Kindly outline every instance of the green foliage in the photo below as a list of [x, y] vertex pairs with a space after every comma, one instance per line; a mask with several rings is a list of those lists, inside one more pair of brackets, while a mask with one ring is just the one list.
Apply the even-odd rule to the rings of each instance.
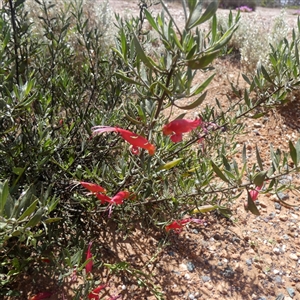
[[[236, 30], [227, 46], [232, 51], [238, 51], [241, 56], [241, 62], [248, 72], [252, 73], [255, 71], [259, 64], [263, 64], [267, 69], [270, 65], [269, 54], [271, 50], [270, 45], [276, 49], [281, 41], [288, 36], [290, 30], [285, 18], [286, 14], [283, 10], [273, 21], [269, 20], [266, 25], [263, 20], [256, 15], [246, 14], [241, 14], [241, 21], [237, 30]], [[220, 15], [218, 26], [218, 30], [223, 33], [228, 27], [227, 15]]]
[[[202, 1], [188, 1], [189, 13], [185, 5], [186, 18], [184, 28], [180, 28], [162, 1], [163, 11], [155, 17], [141, 5], [141, 18], [124, 19], [116, 15], [116, 34], [114, 44], [107, 34], [108, 24], [107, 5], [97, 14], [89, 14], [89, 1], [49, 3], [45, 1], [27, 2], [8, 0], [0, 14], [1, 61], [0, 78], [2, 85], [0, 92], [0, 176], [7, 179], [0, 184], [0, 242], [4, 261], [1, 267], [1, 288], [3, 294], [13, 289], [13, 277], [36, 266], [36, 258], [45, 256], [51, 260], [51, 273], [61, 279], [70, 277], [75, 267], [84, 282], [73, 291], [75, 299], [85, 298], [95, 286], [96, 280], [90, 280], [85, 268], [91, 259], [84, 256], [86, 245], [108, 229], [109, 222], [127, 233], [138, 223], [143, 227], [151, 227], [159, 230], [166, 224], [187, 214], [199, 214], [214, 211], [229, 217], [231, 204], [246, 190], [248, 194], [248, 209], [253, 213], [259, 213], [251, 197], [251, 190], [264, 184], [264, 191], [279, 191], [287, 187], [279, 184], [280, 175], [299, 170], [300, 143], [290, 143], [290, 154], [270, 149], [272, 165], [267, 167], [257, 150], [257, 162], [250, 167], [243, 148], [243, 160], [240, 164], [231, 157], [237, 152], [235, 137], [242, 132], [246, 117], [256, 118], [258, 109], [265, 111], [284, 98], [282, 95], [298, 85], [298, 74], [292, 63], [297, 60], [298, 36], [295, 32], [293, 43], [283, 41], [273, 49], [273, 56], [282, 59], [270, 69], [262, 66], [251, 76], [242, 75], [249, 86], [242, 94], [235, 91], [237, 98], [229, 99], [229, 106], [224, 109], [217, 98], [214, 106], [205, 104], [207, 94], [205, 90], [215, 77], [209, 73], [202, 82], [196, 82], [197, 72], [212, 71], [214, 60], [228, 44], [238, 29], [240, 14], [230, 14], [222, 30], [218, 30], [220, 22], [216, 16], [217, 2], [213, 1], [206, 7]], [[164, 298], [152, 281], [151, 276], [125, 262], [104, 262], [97, 253], [92, 259], [96, 268], [107, 269], [115, 274], [122, 272], [133, 278], [141, 288], [146, 287], [159, 299]], [[173, 143], [174, 137], [164, 136], [163, 127], [170, 122], [174, 108], [182, 111], [175, 118], [181, 122], [187, 111], [197, 109], [200, 125], [184, 134], [183, 141]], [[105, 205], [93, 195], [85, 195], [78, 186], [81, 181], [97, 183], [107, 190]], [[131, 131], [129, 140], [146, 139], [157, 148], [152, 156], [143, 149], [129, 148], [129, 143], [117, 127]], [[106, 133], [91, 137], [91, 126], [110, 126]], [[117, 203], [108, 202], [121, 191], [129, 192], [131, 196]], [[197, 26], [210, 21], [212, 25], [208, 34]], [[289, 158], [295, 165], [287, 168]], [[113, 214], [108, 222], [107, 210]], [[37, 271], [42, 272], [40, 264]]]
[[256, 8], [256, 1], [254, 0], [221, 0], [219, 4], [220, 9], [221, 8], [230, 9], [235, 9], [242, 6], [246, 6], [250, 8], [254, 11]]

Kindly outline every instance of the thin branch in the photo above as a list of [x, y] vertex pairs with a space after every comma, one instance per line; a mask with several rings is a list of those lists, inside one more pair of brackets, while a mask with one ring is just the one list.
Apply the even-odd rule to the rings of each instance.
[[16, 75], [16, 79], [18, 86], [19, 84], [19, 68], [18, 51], [18, 42], [17, 31], [16, 22], [15, 18], [16, 18], [15, 12], [15, 8], [12, 0], [8, 0], [11, 12], [11, 21], [13, 29], [14, 48], [15, 57]]

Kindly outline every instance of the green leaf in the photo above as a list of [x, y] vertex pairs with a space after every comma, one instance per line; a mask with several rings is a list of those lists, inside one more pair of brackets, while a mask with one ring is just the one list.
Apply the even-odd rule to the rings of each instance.
[[30, 227], [31, 227], [31, 228], [35, 226], [39, 223], [44, 212], [44, 208], [39, 208], [35, 214], [24, 227], [24, 229]]
[[159, 30], [157, 25], [155, 21], [152, 16], [147, 9], [144, 9], [143, 11], [145, 15], [146, 18], [155, 31], [157, 31], [159, 34]]
[[231, 167], [229, 163], [227, 158], [223, 155], [222, 156], [223, 163], [225, 167], [225, 168], [227, 171], [231, 171]]
[[23, 173], [26, 168], [22, 167], [24, 168], [18, 167], [13, 167], [12, 172], [17, 175], [22, 175]]
[[196, 85], [191, 89], [190, 96], [192, 96], [196, 95], [200, 93], [209, 85], [213, 78], [214, 78], [215, 74], [213, 74], [202, 83], [200, 83], [197, 85]]
[[298, 162], [299, 164], [300, 158], [300, 139], [299, 139], [296, 144], [296, 148], [295, 146], [297, 152], [297, 156]]
[[[0, 216], [3, 216], [4, 209], [9, 195], [9, 191], [8, 180], [3, 181], [5, 182], [0, 182]], [[9, 215], [8, 217], [10, 217]]]
[[215, 13], [212, 20], [211, 29], [211, 41], [210, 41], [212, 44], [215, 43], [215, 42], [217, 38], [217, 18]]
[[207, 92], [204, 93], [196, 100], [192, 103], [186, 106], [180, 106], [176, 105], [178, 108], [188, 110], [193, 109], [200, 105], [201, 104], [202, 104], [205, 99]]
[[116, 72], [115, 75], [128, 83], [137, 85], [141, 85], [142, 84], [130, 78], [119, 72]]
[[247, 162], [246, 147], [244, 143], [242, 154], [242, 160], [244, 164]]
[[121, 29], [121, 34], [120, 32], [121, 40], [122, 52], [124, 60], [125, 60], [126, 63], [127, 61], [127, 52], [128, 50], [126, 37], [123, 29]]
[[262, 113], [258, 113], [250, 117], [253, 119], [258, 119], [265, 115], [267, 113], [265, 112], [260, 112]]
[[135, 34], [133, 37], [133, 40], [135, 47], [137, 55], [141, 60], [148, 68], [153, 69], [154, 66], [152, 65], [150, 61], [146, 55], [139, 42], [139, 41]]
[[218, 207], [218, 205], [205, 205], [201, 206], [197, 208], [192, 211], [192, 214], [200, 213], [204, 213], [216, 210]]
[[297, 150], [296, 149], [291, 141], [289, 141], [290, 155], [294, 164], [295, 164], [295, 168], [296, 166], [297, 168], [298, 162]]
[[263, 184], [266, 177], [267, 171], [260, 171], [262, 172], [257, 173], [254, 178], [253, 181], [256, 186], [261, 187]]
[[63, 219], [59, 217], [55, 217], [57, 218], [49, 218], [44, 221], [43, 222], [47, 224], [57, 222]]
[[187, 0], [187, 4], [190, 11], [193, 11], [194, 10], [197, 3], [197, 0]]
[[251, 86], [251, 83], [249, 78], [244, 74], [242, 74], [243, 79]]
[[186, 29], [189, 30], [194, 27], [203, 23], [212, 17], [216, 12], [218, 8], [218, 2], [217, 0], [213, 0], [208, 6], [204, 13], [201, 16], [202, 8], [202, 1], [199, 1], [196, 5], [194, 9], [191, 13], [188, 20], [186, 25]]
[[221, 178], [224, 181], [229, 183], [229, 181], [219, 168], [212, 160], [211, 163], [213, 169], [217, 176]]
[[170, 34], [172, 37], [175, 43], [179, 49], [183, 52], [185, 52], [185, 51], [182, 45], [177, 36], [176, 32], [171, 28], [171, 32]]
[[248, 196], [247, 207], [248, 210], [255, 215], [258, 215], [256, 216], [260, 215], [260, 213], [251, 197], [251, 196], [248, 190], [247, 192]]
[[251, 102], [249, 98], [249, 93], [246, 88], [245, 90], [244, 88], [244, 98], [245, 102], [249, 109], [250, 108], [252, 107]]
[[231, 38], [233, 34], [237, 29], [237, 24], [234, 24], [228, 29], [220, 39], [209, 48], [208, 47], [207, 51], [213, 51], [220, 50], [223, 46], [227, 44]]
[[18, 219], [18, 221], [22, 221], [24, 219], [28, 216], [29, 216], [35, 211], [38, 201], [38, 199], [36, 199], [25, 211]]
[[264, 77], [267, 81], [274, 85], [275, 85], [269, 76], [269, 75], [266, 70], [263, 66], [262, 64], [261, 66], [261, 70]]
[[176, 166], [181, 162], [183, 158], [178, 158], [180, 159], [176, 159], [163, 165], [158, 168], [158, 170], [168, 170]]
[[259, 167], [261, 171], [263, 170], [263, 166], [262, 159], [261, 159], [257, 145], [256, 146], [256, 157]]
[[232, 212], [230, 209], [222, 206], [220, 206], [219, 205], [218, 210], [224, 217], [229, 218], [231, 217], [233, 213]]
[[219, 50], [217, 50], [212, 52], [211, 52], [205, 55], [200, 58], [195, 59], [191, 60], [187, 60], [186, 63], [189, 68], [194, 69], [202, 69], [206, 67], [218, 56], [219, 52]]

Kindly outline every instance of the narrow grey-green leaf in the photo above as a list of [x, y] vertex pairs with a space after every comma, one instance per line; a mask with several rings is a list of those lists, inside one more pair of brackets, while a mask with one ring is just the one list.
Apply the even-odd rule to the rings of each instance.
[[192, 12], [186, 25], [187, 30], [189, 30], [194, 27], [203, 23], [212, 17], [216, 12], [218, 8], [218, 1], [216, 0], [212, 0], [214, 1], [210, 2], [205, 11], [201, 16], [202, 8], [202, 1], [199, 1]]
[[297, 151], [292, 142], [290, 141], [289, 140], [290, 155], [292, 159], [292, 160], [296, 167], [297, 167], [298, 163]]
[[246, 147], [244, 143], [242, 154], [242, 159], [243, 163], [246, 163], [247, 159], [246, 151]]
[[258, 215], [256, 216], [260, 215], [260, 213], [251, 197], [251, 196], [248, 190], [247, 192], [248, 196], [247, 207], [248, 210], [255, 215]]
[[33, 227], [37, 225], [40, 221], [43, 214], [44, 210], [43, 208], [39, 208], [35, 214], [24, 227], [24, 229], [30, 227], [32, 228]]
[[199, 84], [192, 88], [191, 91], [190, 96], [192, 96], [196, 95], [200, 93], [209, 85], [213, 78], [214, 78], [215, 74], [212, 75], [202, 83]]
[[221, 178], [224, 181], [229, 183], [229, 181], [219, 168], [212, 160], [211, 163], [213, 169], [217, 176]]
[[261, 66], [261, 70], [263, 75], [266, 80], [272, 84], [274, 84], [266, 70], [262, 64]]
[[197, 1], [198, 0], [187, 0], [188, 7], [190, 11], [193, 11], [196, 5]]
[[36, 199], [24, 212], [18, 219], [18, 221], [22, 221], [24, 219], [28, 216], [29, 216], [35, 211], [38, 201], [38, 199]]
[[299, 139], [296, 144], [296, 148], [295, 146], [297, 152], [298, 164], [300, 160], [300, 139]]
[[60, 221], [61, 220], [63, 219], [59, 217], [55, 217], [57, 218], [49, 218], [44, 221], [43, 222], [47, 224]]
[[262, 171], [258, 173], [257, 173], [253, 180], [254, 184], [259, 187], [261, 187], [263, 184], [266, 177], [267, 171]]
[[145, 16], [148, 21], [153, 28], [154, 29], [159, 33], [159, 30], [157, 25], [155, 21], [152, 16], [147, 9], [144, 9]]
[[134, 34], [133, 39], [133, 40], [135, 47], [135, 48], [137, 55], [145, 65], [151, 69], [153, 68], [153, 67], [150, 62], [144, 51], [141, 46], [137, 37]]
[[3, 181], [5, 182], [0, 182], [0, 216], [3, 216], [4, 209], [9, 195], [9, 191], [8, 180]]
[[115, 75], [120, 78], [122, 79], [128, 83], [137, 85], [141, 85], [142, 84], [130, 78], [119, 72], [116, 72]]
[[251, 116], [252, 119], [258, 119], [265, 115], [267, 113], [263, 112], [260, 112], [262, 113], [253, 114], [255, 115]]
[[263, 170], [263, 166], [262, 159], [261, 159], [257, 145], [256, 146], [256, 156], [257, 162], [261, 171]]
[[197, 107], [202, 104], [205, 99], [207, 92], [204, 92], [201, 96], [196, 99], [198, 100], [196, 100], [192, 103], [188, 105], [184, 106], [180, 106], [176, 105], [178, 108], [188, 110], [193, 109]]
[[122, 52], [125, 62], [127, 62], [127, 52], [128, 50], [126, 37], [123, 28], [121, 31], [121, 40]]
[[242, 74], [243, 79], [250, 85], [251, 85], [251, 83], [248, 77], [244, 74]]
[[186, 62], [189, 68], [190, 67], [192, 69], [202, 69], [206, 67], [218, 56], [219, 52], [219, 50], [212, 52], [206, 54], [200, 58], [191, 60], [187, 60], [187, 62]]

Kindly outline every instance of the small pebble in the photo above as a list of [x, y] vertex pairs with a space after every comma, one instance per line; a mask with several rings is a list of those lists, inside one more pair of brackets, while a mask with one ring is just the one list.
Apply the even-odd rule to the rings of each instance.
[[187, 267], [188, 271], [193, 272], [195, 269], [195, 265], [191, 262], [187, 262]]
[[288, 216], [286, 215], [281, 215], [280, 214], [279, 219], [284, 222], [288, 220]]
[[273, 248], [273, 252], [276, 254], [280, 254], [280, 249], [278, 248]]
[[278, 196], [280, 199], [281, 200], [285, 200], [289, 199], [289, 195], [281, 192], [280, 193], [279, 191]]
[[288, 240], [291, 238], [286, 234], [284, 234], [283, 237], [283, 239]]
[[190, 275], [189, 274], [185, 274], [184, 277], [185, 279], [189, 280], [190, 279]]
[[297, 283], [295, 286], [296, 289], [299, 293], [300, 291], [300, 283]]
[[210, 277], [205, 275], [206, 276], [202, 276], [201, 278], [203, 282], [207, 282], [211, 280], [211, 278]]
[[262, 126], [262, 124], [257, 122], [253, 124], [255, 128], [261, 128]]
[[295, 290], [291, 287], [287, 287], [286, 289], [289, 295], [289, 296], [293, 298], [295, 295]]
[[246, 262], [247, 265], [250, 266], [252, 265], [252, 260], [251, 259], [247, 259]]
[[274, 281], [278, 284], [282, 284], [282, 277], [278, 275], [274, 277]]
[[293, 260], [298, 260], [298, 256], [294, 253], [292, 253], [288, 256]]
[[281, 205], [277, 202], [275, 202], [275, 209], [280, 210], [281, 210]]
[[234, 276], [234, 272], [232, 268], [228, 266], [228, 267], [225, 268], [223, 272], [223, 276], [227, 278], [233, 278]]
[[193, 294], [189, 294], [188, 298], [189, 296], [189, 300], [190, 298], [191, 300], [195, 299], [195, 296]]
[[269, 214], [269, 218], [272, 219], [276, 216], [276, 213], [275, 212], [272, 212]]

